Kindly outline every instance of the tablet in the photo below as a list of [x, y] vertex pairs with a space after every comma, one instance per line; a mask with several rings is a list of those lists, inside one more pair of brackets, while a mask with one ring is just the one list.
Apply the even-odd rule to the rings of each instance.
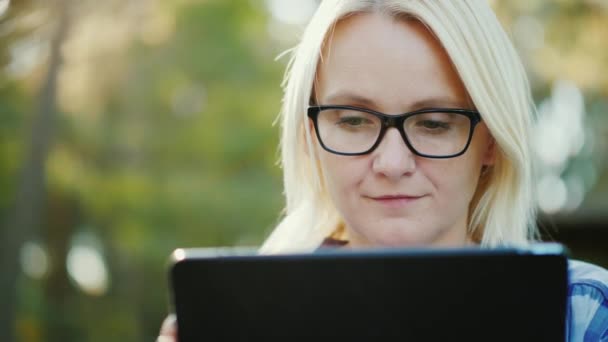
[[564, 341], [568, 276], [566, 252], [560, 244], [538, 244], [525, 248], [398, 249], [348, 250], [343, 249], [321, 250], [313, 253], [264, 256], [256, 255], [254, 250], [232, 249], [178, 249], [172, 255], [170, 278], [173, 310], [177, 313], [179, 342], [212, 341], [428, 341], [482, 340], [487, 341]]

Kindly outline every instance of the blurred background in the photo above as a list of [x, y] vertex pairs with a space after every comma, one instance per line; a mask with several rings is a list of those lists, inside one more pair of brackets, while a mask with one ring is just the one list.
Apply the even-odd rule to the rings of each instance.
[[[295, 45], [303, 26], [319, 3], [314, 0], [103, 0], [0, 0], [0, 341], [153, 341], [168, 308], [167, 263], [170, 252], [177, 247], [259, 245], [277, 221], [282, 207], [281, 173], [277, 163], [278, 126], [272, 126], [280, 107], [280, 85], [287, 58], [275, 59], [281, 52]], [[608, 0], [498, 0], [490, 1], [526, 63], [539, 111], [535, 145], [540, 163], [537, 182], [538, 204], [543, 214], [540, 223], [545, 239], [565, 243], [575, 257], [608, 267]]]

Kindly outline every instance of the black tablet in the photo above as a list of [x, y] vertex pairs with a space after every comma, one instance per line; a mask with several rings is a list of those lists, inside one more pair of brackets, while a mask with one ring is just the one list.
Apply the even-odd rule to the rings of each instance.
[[563, 247], [557, 244], [537, 244], [528, 248], [402, 249], [346, 250], [321, 250], [314, 253], [264, 256], [256, 255], [255, 250], [221, 249], [178, 249], [173, 253], [170, 273], [173, 307], [177, 315], [179, 342], [210, 341], [440, 341], [563, 341], [565, 337], [566, 306], [568, 277], [566, 256]]

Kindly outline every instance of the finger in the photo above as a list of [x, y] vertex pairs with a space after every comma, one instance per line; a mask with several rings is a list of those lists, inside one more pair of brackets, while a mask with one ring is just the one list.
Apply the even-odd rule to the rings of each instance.
[[159, 336], [156, 340], [156, 342], [176, 342], [176, 340], [174, 338], [165, 336]]
[[[161, 327], [160, 334], [158, 342], [173, 341], [177, 341], [177, 325], [176, 318], [174, 314], [169, 314], [165, 319]], [[165, 338], [163, 339], [160, 338]]]

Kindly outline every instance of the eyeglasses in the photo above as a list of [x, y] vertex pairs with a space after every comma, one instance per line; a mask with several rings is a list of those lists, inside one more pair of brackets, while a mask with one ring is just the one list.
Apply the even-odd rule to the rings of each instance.
[[475, 126], [482, 120], [480, 115], [476, 110], [444, 108], [433, 108], [423, 109], [398, 115], [389, 115], [368, 109], [351, 106], [335, 105], [309, 106], [308, 111], [308, 117], [313, 120], [317, 137], [321, 145], [326, 151], [340, 155], [362, 155], [370, 153], [379, 145], [388, 128], [394, 127], [398, 130], [408, 148], [416, 155], [429, 158], [451, 158], [464, 154], [470, 144]]

